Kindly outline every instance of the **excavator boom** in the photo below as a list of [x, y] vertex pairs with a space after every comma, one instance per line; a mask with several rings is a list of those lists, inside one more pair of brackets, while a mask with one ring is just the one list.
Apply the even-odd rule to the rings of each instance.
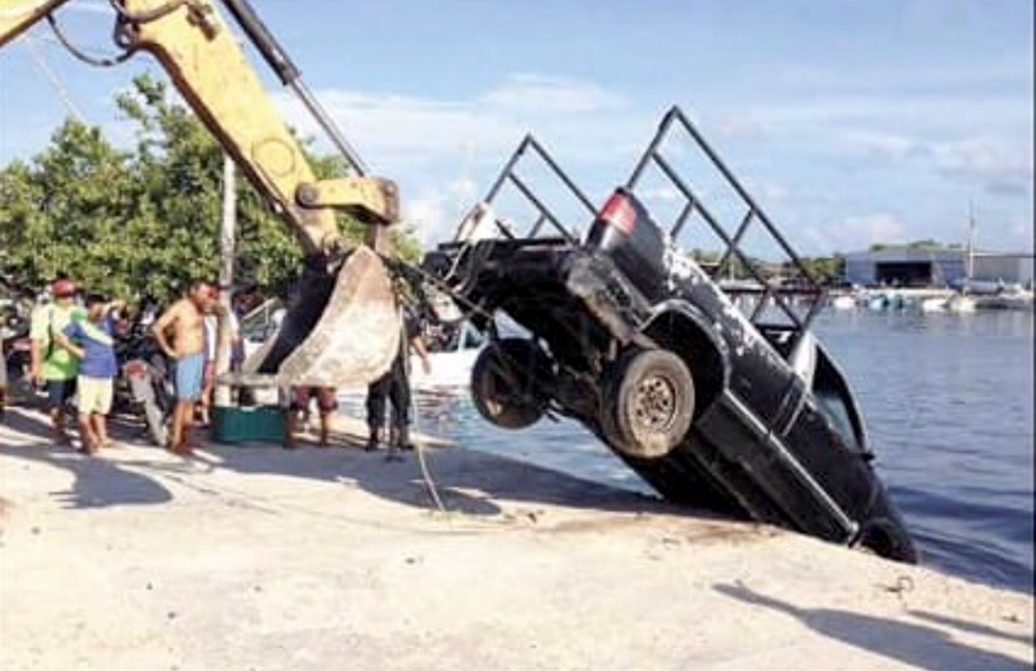
[[[387, 229], [398, 217], [398, 191], [391, 180], [363, 176], [354, 152], [344, 154], [356, 175], [340, 179], [318, 180], [300, 145], [286, 125], [213, 0], [111, 0], [117, 44], [129, 55], [139, 51], [153, 54], [191, 108], [292, 231], [309, 258], [307, 283], [314, 293], [301, 296], [290, 310], [276, 342], [263, 352], [263, 357], [246, 363], [246, 371], [276, 376], [276, 384], [337, 386], [368, 382], [385, 373], [399, 349], [399, 316], [387, 271], [379, 255], [389, 254]], [[344, 140], [299, 81], [298, 71], [245, 0], [221, 0], [283, 81], [304, 95], [303, 102], [318, 113], [320, 125], [332, 132], [331, 141], [345, 151]], [[0, 48], [44, 18], [54, 23], [53, 13], [70, 0], [0, 0]], [[369, 226], [367, 244], [350, 251], [338, 228], [335, 210], [342, 210]]]
[[52, 11], [70, 0], [0, 0], [0, 49], [5, 45], [47, 15]]

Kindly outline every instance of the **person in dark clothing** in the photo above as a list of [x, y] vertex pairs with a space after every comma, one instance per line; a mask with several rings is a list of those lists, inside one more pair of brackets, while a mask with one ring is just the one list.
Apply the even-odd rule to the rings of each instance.
[[378, 449], [384, 439], [383, 432], [387, 403], [391, 401], [392, 411], [389, 439], [389, 449], [407, 450], [412, 448], [409, 438], [410, 408], [410, 394], [408, 369], [409, 351], [413, 350], [419, 357], [426, 373], [430, 371], [430, 363], [427, 350], [423, 342], [421, 323], [417, 316], [407, 311], [404, 315], [404, 338], [400, 345], [400, 350], [387, 373], [369, 385], [366, 404], [369, 433], [369, 440], [365, 450], [370, 451]]

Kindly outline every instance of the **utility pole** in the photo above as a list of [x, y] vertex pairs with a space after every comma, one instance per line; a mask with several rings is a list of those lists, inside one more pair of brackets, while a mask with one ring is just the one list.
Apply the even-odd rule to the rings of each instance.
[[[230, 156], [224, 153], [222, 214], [220, 232], [220, 268], [219, 273], [220, 301], [228, 316], [232, 308], [231, 288], [234, 280], [234, 265], [236, 234], [236, 209], [235, 166]], [[219, 330], [216, 360], [216, 372], [217, 376], [229, 371], [230, 367], [232, 336], [230, 319], [225, 317], [219, 320]], [[226, 407], [231, 405], [231, 397], [230, 388], [225, 385], [216, 385], [214, 392], [214, 402], [216, 406]]]

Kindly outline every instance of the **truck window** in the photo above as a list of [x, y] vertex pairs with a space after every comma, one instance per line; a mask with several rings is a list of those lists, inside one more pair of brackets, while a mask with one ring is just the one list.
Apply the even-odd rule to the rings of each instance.
[[848, 445], [855, 450], [863, 451], [867, 449], [865, 432], [859, 414], [844, 378], [822, 347], [818, 343], [816, 366], [813, 381], [813, 394], [820, 408], [831, 420]]

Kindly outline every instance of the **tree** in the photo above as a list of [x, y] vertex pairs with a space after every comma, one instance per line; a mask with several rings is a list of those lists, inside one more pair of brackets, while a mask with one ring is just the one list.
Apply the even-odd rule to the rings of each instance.
[[129, 290], [128, 258], [125, 252], [125, 214], [133, 199], [133, 187], [125, 153], [116, 150], [98, 131], [71, 120], [64, 123], [53, 135], [51, 145], [29, 164], [16, 161], [0, 172], [0, 246], [6, 250], [0, 270], [4, 276], [22, 285], [38, 286], [47, 280], [74, 269], [76, 277], [86, 284], [111, 293], [124, 293]]
[[[69, 274], [93, 291], [139, 299], [147, 295], [163, 302], [176, 295], [191, 278], [216, 277], [218, 269], [218, 232], [221, 209], [222, 151], [217, 142], [187, 108], [172, 99], [167, 85], [146, 75], [135, 79], [132, 90], [116, 97], [118, 108], [136, 125], [137, 143], [131, 151], [118, 151], [98, 130], [69, 119], [55, 132], [48, 148], [28, 162], [15, 161], [0, 171], [0, 274], [20, 284], [40, 287], [61, 273]], [[238, 180], [238, 281], [271, 294], [283, 294], [299, 273], [303, 253], [289, 231], [248, 181]], [[308, 156], [319, 179], [345, 175], [344, 163], [335, 157]], [[421, 253], [408, 231], [396, 233], [400, 252], [411, 259]], [[347, 239], [360, 242], [364, 228], [341, 214], [338, 222]]]
[[[835, 281], [840, 280], [844, 277], [845, 261], [843, 256], [837, 254], [830, 257], [800, 258], [802, 264], [813, 278], [822, 284], [828, 284]], [[789, 261], [785, 266], [787, 271], [793, 275], [797, 275], [797, 269]]]

